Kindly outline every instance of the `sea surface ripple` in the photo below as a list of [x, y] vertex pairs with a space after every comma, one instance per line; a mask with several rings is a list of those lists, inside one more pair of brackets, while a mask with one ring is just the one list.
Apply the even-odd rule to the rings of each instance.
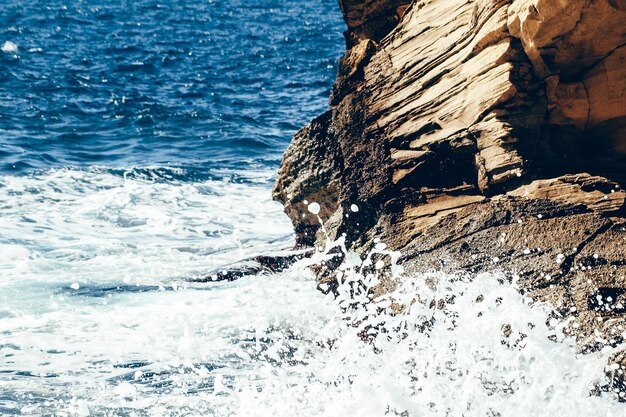
[[0, 54], [0, 173], [18, 173], [51, 167], [103, 165], [117, 167], [156, 165], [173, 165], [206, 170], [211, 168], [276, 167], [282, 151], [295, 131], [327, 106], [326, 100], [342, 47], [342, 24], [336, 1], [258, 0], [217, 0], [185, 1], [129, 0], [33, 1], [7, 0], [0, 8], [0, 43], [5, 46]]

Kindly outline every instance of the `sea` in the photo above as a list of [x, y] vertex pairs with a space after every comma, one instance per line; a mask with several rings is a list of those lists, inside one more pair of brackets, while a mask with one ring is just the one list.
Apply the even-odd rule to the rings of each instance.
[[[403, 274], [401, 266], [392, 267], [397, 290], [371, 303], [369, 295], [380, 279], [368, 263], [352, 253], [345, 257], [337, 294], [320, 292], [309, 266], [332, 257], [331, 247], [345, 247], [341, 240], [285, 271], [248, 276], [232, 282], [197, 282], [198, 278], [252, 256], [284, 250], [294, 245], [292, 225], [270, 193], [282, 155], [294, 132], [328, 107], [328, 96], [344, 46], [342, 17], [336, 0], [2, 0], [0, 10], [0, 416], [401, 416], [490, 417], [519, 416], [624, 416], [626, 411], [606, 386], [607, 351], [578, 356], [573, 341], [561, 335], [564, 321], [549, 319], [549, 308], [522, 297], [513, 283], [497, 275]], [[380, 242], [374, 251], [393, 260], [398, 257]]]

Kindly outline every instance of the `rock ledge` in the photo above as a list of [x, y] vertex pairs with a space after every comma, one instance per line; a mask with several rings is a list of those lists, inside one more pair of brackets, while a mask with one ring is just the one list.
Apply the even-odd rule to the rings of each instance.
[[[502, 271], [519, 279], [522, 290], [532, 297], [552, 303], [557, 314], [576, 317], [581, 326], [575, 332], [584, 352], [621, 342], [626, 324], [626, 133], [626, 0], [609, 0], [556, 2], [552, 0], [339, 0], [347, 24], [346, 45], [330, 100], [331, 109], [298, 132], [286, 152], [273, 194], [293, 221], [300, 246], [311, 246], [321, 242], [318, 219], [306, 211], [306, 202], [318, 202], [322, 208], [320, 215], [331, 238], [346, 234], [355, 251], [368, 251], [376, 237], [404, 254], [405, 267], [411, 271], [443, 270], [453, 272]], [[360, 208], [357, 213], [349, 209], [355, 203]]]

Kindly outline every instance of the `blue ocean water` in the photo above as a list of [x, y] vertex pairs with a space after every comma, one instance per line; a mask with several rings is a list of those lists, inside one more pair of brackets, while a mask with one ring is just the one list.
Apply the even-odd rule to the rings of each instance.
[[188, 280], [256, 254], [292, 246], [292, 229], [279, 204], [272, 201], [270, 190], [282, 153], [295, 131], [327, 106], [327, 99], [343, 44], [341, 15], [335, 0], [5, 0], [0, 8], [0, 415], [56, 416], [77, 415], [116, 416], [241, 415], [234, 396], [226, 394], [240, 375], [258, 379], [264, 362], [255, 359], [277, 329], [291, 335], [297, 328], [317, 328], [325, 306], [307, 274], [245, 279], [234, 283], [190, 284]]
[[276, 168], [282, 151], [295, 131], [327, 106], [328, 92], [336, 71], [336, 63], [343, 47], [341, 15], [335, 0], [198, 0], [49, 0], [6, 0], [0, 8], [0, 43], [13, 42], [18, 50], [0, 53], [0, 173], [22, 173], [62, 166], [82, 167], [96, 165], [122, 168], [153, 165], [185, 167], [201, 173], [216, 168]]

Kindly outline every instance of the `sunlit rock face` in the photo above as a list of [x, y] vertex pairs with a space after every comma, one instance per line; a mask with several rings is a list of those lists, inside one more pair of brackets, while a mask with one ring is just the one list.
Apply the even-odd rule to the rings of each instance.
[[[273, 196], [283, 203], [294, 224], [301, 246], [324, 242], [317, 217], [307, 212], [307, 204], [314, 201], [321, 205], [326, 235], [333, 238], [345, 233], [355, 250], [367, 250], [376, 237], [404, 253], [406, 267], [415, 270], [442, 269], [452, 271], [502, 270], [519, 277], [523, 290], [538, 299], [549, 301], [562, 313], [579, 315], [584, 323], [578, 331], [583, 348], [620, 342], [626, 303], [616, 301], [626, 289], [626, 230], [625, 222], [626, 139], [626, 0], [423, 0], [339, 0], [347, 25], [347, 50], [340, 61], [338, 74], [330, 99], [331, 110], [298, 132], [286, 153]], [[593, 331], [599, 328], [606, 337], [599, 342]], [[355, 203], [359, 211], [349, 209]]]

